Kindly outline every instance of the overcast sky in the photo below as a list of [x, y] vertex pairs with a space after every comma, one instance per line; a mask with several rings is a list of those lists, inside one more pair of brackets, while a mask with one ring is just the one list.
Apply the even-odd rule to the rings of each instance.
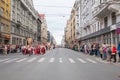
[[48, 29], [53, 35], [54, 36], [56, 41], [57, 41], [57, 44], [61, 44], [62, 37], [64, 34], [64, 28], [66, 27], [66, 23], [70, 16], [70, 13], [72, 8], [75, 1], [76, 0], [33, 0], [35, 9], [40, 13], [46, 14], [47, 25]]

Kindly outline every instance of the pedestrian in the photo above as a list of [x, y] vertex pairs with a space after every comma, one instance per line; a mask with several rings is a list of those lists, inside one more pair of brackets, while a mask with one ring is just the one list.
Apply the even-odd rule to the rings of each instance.
[[107, 54], [106, 53], [107, 49], [106, 44], [105, 42], [103, 45], [103, 60], [106, 60], [107, 58]]
[[112, 52], [110, 60], [111, 63], [111, 59], [114, 58], [114, 63], [116, 63], [116, 57], [117, 49], [114, 44], [113, 46], [112, 44]]
[[42, 45], [38, 44], [37, 49], [37, 54], [41, 54], [41, 50], [40, 52], [41, 48], [41, 46]]
[[11, 53], [10, 52], [10, 45], [7, 45], [7, 54]]
[[33, 53], [33, 47], [30, 45], [28, 45], [27, 48], [29, 56], [31, 56]]
[[101, 44], [99, 51], [100, 51], [100, 58], [103, 59], [103, 48]]
[[41, 53], [42, 55], [46, 53], [46, 49], [44, 45], [42, 43], [41, 48]]
[[108, 44], [107, 47], [107, 52], [106, 50], [107, 56], [107, 61], [110, 61], [111, 56], [112, 52], [111, 46]]
[[4, 52], [7, 56], [7, 45], [6, 44], [4, 48]]
[[84, 46], [84, 53], [87, 54], [88, 54], [88, 45], [86, 43]]
[[119, 61], [117, 62], [120, 62], [120, 43], [119, 41], [117, 49], [118, 53]]
[[98, 42], [96, 45], [96, 56], [99, 57], [100, 57], [100, 47]]
[[34, 46], [34, 54], [37, 55], [38, 54], [37, 51], [37, 46], [38, 45]]

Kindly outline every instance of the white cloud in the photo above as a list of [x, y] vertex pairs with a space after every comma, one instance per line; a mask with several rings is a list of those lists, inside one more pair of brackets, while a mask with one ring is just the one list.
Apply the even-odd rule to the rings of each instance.
[[69, 7], [73, 7], [73, 5], [75, 1], [76, 0], [33, 0], [34, 2], [35, 8], [38, 12], [39, 10], [39, 13], [44, 13], [46, 14], [47, 24], [48, 30], [52, 33], [53, 33], [54, 36], [58, 44], [60, 44], [62, 39], [62, 37], [64, 34], [64, 27], [66, 26], [66, 22], [70, 15], [69, 15], [71, 11], [71, 8], [67, 8]]

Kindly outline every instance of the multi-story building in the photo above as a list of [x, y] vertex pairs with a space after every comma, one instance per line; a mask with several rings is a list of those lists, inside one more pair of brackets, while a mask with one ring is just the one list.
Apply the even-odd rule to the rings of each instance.
[[74, 5], [71, 11], [70, 19], [68, 20], [66, 25], [65, 32], [65, 39], [66, 45], [73, 44], [73, 43], [76, 39], [76, 34], [77, 36], [76, 29], [77, 31], [76, 26], [76, 13], [77, 13], [75, 9], [75, 5]]
[[74, 6], [76, 13], [76, 23], [75, 21], [76, 28], [75, 26], [76, 29], [75, 30], [76, 34], [75, 39], [79, 39], [82, 35], [82, 30], [80, 25], [81, 23], [81, 0], [76, 0], [74, 4]]
[[39, 15], [38, 13], [37, 25], [37, 40], [39, 44], [41, 41], [41, 23], [42, 25], [41, 19]]
[[41, 25], [41, 42], [43, 43], [47, 43], [47, 23], [45, 18], [45, 14], [40, 14], [42, 24]]
[[69, 45], [72, 40], [72, 37], [71, 39], [72, 35], [71, 30], [72, 32], [71, 28], [72, 30], [70, 20], [68, 20], [65, 28], [65, 39], [66, 45]]
[[83, 32], [82, 33], [82, 37], [79, 38], [80, 41], [87, 43], [93, 43], [95, 42], [100, 43], [115, 44], [117, 45], [120, 40], [120, 36], [118, 33], [117, 35], [116, 29], [117, 31], [120, 26], [120, 1], [118, 0], [81, 0], [81, 25], [79, 25], [83, 28], [81, 28]]
[[0, 44], [9, 44], [10, 40], [10, 9], [11, 11], [10, 6], [11, 6], [10, 3], [11, 0], [0, 0]]
[[70, 20], [71, 32], [71, 41], [74, 41], [76, 37], [76, 11], [74, 7], [73, 8], [71, 12]]
[[13, 44], [20, 44], [18, 45], [26, 44], [27, 37], [28, 39], [29, 37], [32, 38], [36, 43], [37, 37], [37, 14], [33, 6], [33, 1], [31, 0], [11, 0], [11, 39], [10, 43]]
[[117, 45], [120, 40], [120, 35], [116, 33], [116, 29], [120, 27], [120, 1], [118, 0], [97, 0], [99, 1], [94, 1], [93, 4], [93, 18], [95, 18], [96, 22], [94, 25], [95, 29], [93, 33], [95, 34], [91, 36], [95, 37], [93, 39], [93, 41], [95, 41], [100, 43], [115, 44]]

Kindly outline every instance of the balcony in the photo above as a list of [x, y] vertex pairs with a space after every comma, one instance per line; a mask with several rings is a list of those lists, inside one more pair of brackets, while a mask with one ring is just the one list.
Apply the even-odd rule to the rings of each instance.
[[36, 18], [36, 16], [34, 12], [35, 11], [33, 11], [29, 8], [31, 7], [27, 5], [24, 0], [20, 0], [22, 3], [26, 8], [27, 9], [31, 12], [34, 17]]
[[17, 27], [20, 27], [22, 24], [18, 19], [17, 22]]
[[120, 1], [118, 0], [103, 0], [98, 6], [94, 8], [93, 15], [93, 17], [99, 17], [97, 18], [104, 17], [110, 13], [113, 12], [120, 12]]
[[100, 5], [94, 9], [93, 13], [93, 17], [98, 17], [99, 18], [104, 17], [110, 13], [112, 12], [109, 10], [108, 11], [108, 6], [110, 6], [106, 4], [102, 4]]
[[113, 12], [117, 12], [115, 13], [120, 14], [120, 1], [119, 3], [113, 4], [112, 4], [107, 8]]

